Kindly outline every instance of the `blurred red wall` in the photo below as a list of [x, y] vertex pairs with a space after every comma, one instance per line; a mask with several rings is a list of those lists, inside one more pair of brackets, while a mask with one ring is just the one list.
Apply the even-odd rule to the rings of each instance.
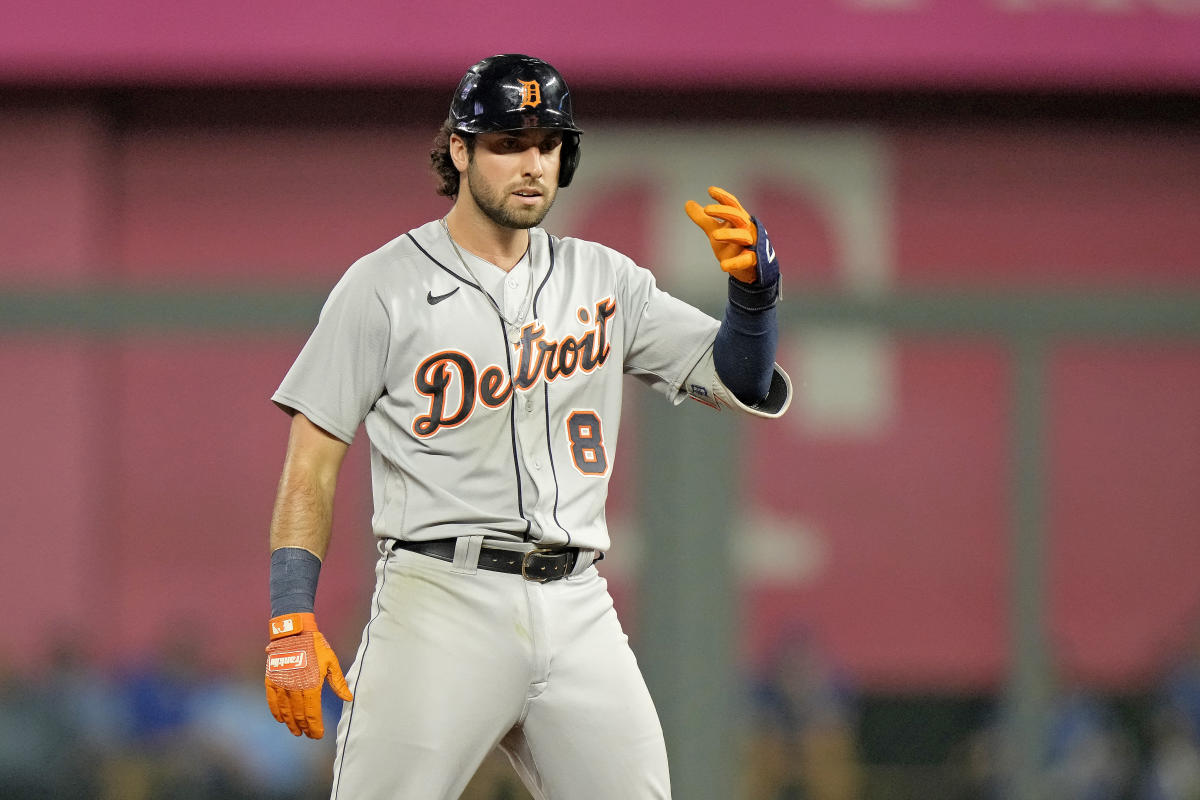
[[[266, 533], [288, 422], [268, 401], [306, 333], [93, 335], [66, 332], [0, 336], [0, 372], [6, 385], [0, 431], [8, 457], [0, 461], [3, 592], [8, 609], [6, 659], [31, 664], [57, 636], [89, 629], [88, 646], [110, 662], [141, 656], [177, 628], [219, 632], [214, 658], [233, 659], [260, 636], [266, 613]], [[870, 684], [983, 686], [1001, 680], [1006, 668], [1012, 364], [994, 340], [911, 337], [893, 341], [891, 413], [868, 435], [849, 436], [805, 429], [802, 398], [790, 427], [755, 428], [747, 445], [752, 505], [820, 530], [826, 551], [819, 570], [794, 582], [765, 581], [748, 588], [748, 652], [761, 657], [778, 630], [802, 623], [818, 631], [840, 661]], [[168, 286], [326, 291], [354, 258], [447, 209], [431, 190], [425, 128], [200, 126], [114, 127], [82, 107], [5, 114], [0, 120], [0, 289]], [[993, 131], [949, 122], [927, 128], [882, 125], [875, 133], [887, 156], [887, 236], [897, 288], [1195, 288], [1200, 282], [1200, 134], [1032, 124]], [[1108, 684], [1135, 681], [1157, 666], [1200, 606], [1200, 536], [1200, 342], [1077, 342], [1059, 345], [1050, 356], [1050, 623], [1072, 670]], [[352, 647], [371, 584], [365, 442], [356, 443], [337, 498], [337, 536], [319, 590], [322, 618]], [[769, 219], [794, 292], [836, 286], [837, 222], [800, 189], [765, 178], [743, 187], [743, 200]], [[586, 205], [589, 231], [635, 255], [651, 251], [651, 226], [630, 225], [626, 207], [596, 198]], [[649, 204], [656, 188], [647, 180], [621, 196]], [[803, 338], [786, 341], [781, 360], [797, 357]], [[627, 437], [623, 461], [636, 461], [636, 442]]]

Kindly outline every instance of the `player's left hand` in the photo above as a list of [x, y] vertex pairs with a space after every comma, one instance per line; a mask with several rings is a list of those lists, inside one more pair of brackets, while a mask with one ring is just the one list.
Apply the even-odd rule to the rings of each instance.
[[337, 696], [346, 701], [353, 699], [335, 654], [319, 631], [312, 612], [277, 616], [270, 620], [271, 643], [266, 647], [267, 657], [265, 680], [266, 697], [271, 713], [278, 722], [284, 723], [295, 736], [306, 735], [314, 739], [321, 739], [324, 733], [321, 702], [321, 693], [326, 677]]
[[711, 186], [708, 190], [711, 197], [718, 202], [703, 207], [690, 199], [685, 206], [686, 213], [708, 235], [712, 249], [722, 269], [738, 280], [748, 284], [771, 285], [779, 278], [779, 268], [774, 251], [764, 226], [745, 210], [734, 195], [716, 186]]

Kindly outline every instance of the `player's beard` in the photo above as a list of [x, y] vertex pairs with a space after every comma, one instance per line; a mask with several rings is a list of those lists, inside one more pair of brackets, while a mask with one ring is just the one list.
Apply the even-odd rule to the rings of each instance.
[[539, 183], [536, 187], [542, 194], [542, 203], [534, 206], [514, 207], [510, 205], [511, 192], [521, 188], [524, 184], [503, 190], [496, 189], [480, 175], [472, 158], [468, 165], [467, 176], [468, 188], [475, 203], [489, 219], [499, 226], [511, 229], [526, 229], [538, 226], [548, 213], [556, 196], [556, 187]]

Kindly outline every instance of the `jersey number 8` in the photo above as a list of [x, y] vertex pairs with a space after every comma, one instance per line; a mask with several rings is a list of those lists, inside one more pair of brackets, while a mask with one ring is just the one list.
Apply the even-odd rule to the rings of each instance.
[[603, 443], [600, 419], [594, 411], [575, 411], [567, 419], [567, 429], [573, 461], [577, 470], [586, 475], [604, 475], [607, 469], [607, 458]]

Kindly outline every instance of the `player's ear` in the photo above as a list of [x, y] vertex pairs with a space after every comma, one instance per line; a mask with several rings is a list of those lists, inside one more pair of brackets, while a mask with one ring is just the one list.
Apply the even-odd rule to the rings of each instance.
[[449, 145], [449, 153], [452, 161], [457, 169], [461, 172], [465, 172], [468, 166], [471, 155], [471, 148], [467, 141], [458, 133], [451, 134]]

